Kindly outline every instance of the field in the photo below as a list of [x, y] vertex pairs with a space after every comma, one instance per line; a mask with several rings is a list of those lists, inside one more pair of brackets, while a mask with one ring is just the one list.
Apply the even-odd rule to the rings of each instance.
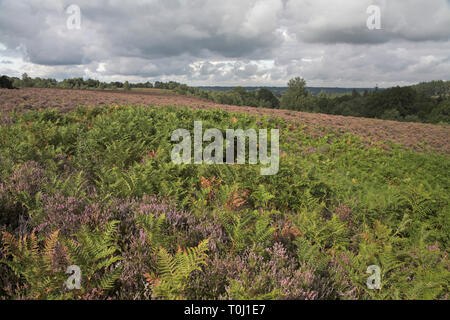
[[[178, 96], [166, 91], [122, 92], [46, 89], [0, 90], [0, 226], [2, 233], [0, 275], [0, 297], [6, 299], [372, 299], [448, 299], [450, 275], [449, 251], [450, 221], [449, 195], [450, 181], [450, 126], [406, 123], [279, 110], [220, 105], [192, 97]], [[202, 120], [204, 129], [280, 129], [280, 170], [274, 177], [259, 175], [260, 165], [178, 165], [171, 162], [171, 133], [180, 127], [192, 131], [196, 120]], [[72, 265], [79, 266], [82, 278], [79, 289], [68, 290], [66, 268]], [[381, 288], [373, 290], [367, 287], [368, 267], [374, 265], [381, 269]]]

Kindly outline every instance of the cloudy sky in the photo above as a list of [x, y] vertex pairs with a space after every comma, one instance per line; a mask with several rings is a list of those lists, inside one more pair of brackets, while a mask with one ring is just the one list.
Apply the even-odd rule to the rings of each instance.
[[[30, 76], [50, 77], [60, 79], [71, 77], [89, 77], [106, 81], [138, 81], [173, 80], [194, 85], [265, 85], [284, 86], [289, 79], [296, 76], [304, 77], [310, 86], [366, 87], [402, 85], [437, 79], [450, 80], [450, 0], [181, 0], [73, 0], [65, 1], [39, 0], [0, 0], [0, 73], [17, 77], [26, 71]], [[367, 21], [374, 22], [367, 10], [372, 4], [380, 7], [381, 29], [368, 29]], [[75, 28], [77, 20], [67, 9], [74, 5], [80, 8], [80, 29]]]

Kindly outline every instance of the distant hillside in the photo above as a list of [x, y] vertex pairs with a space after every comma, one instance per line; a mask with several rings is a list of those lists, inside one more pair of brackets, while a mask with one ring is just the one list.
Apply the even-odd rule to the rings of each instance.
[[[374, 91], [376, 88], [350, 88], [328, 87], [307, 87], [308, 91], [315, 95], [323, 91], [329, 94], [340, 94], [351, 93], [354, 89], [360, 92], [369, 91]], [[261, 88], [267, 89], [271, 91], [275, 94], [279, 96], [289, 88], [287, 87], [266, 87], [263, 86], [259, 87], [243, 87], [249, 91], [255, 91]], [[200, 86], [196, 88], [211, 91], [219, 91], [221, 92], [231, 90], [236, 87], [214, 86]]]

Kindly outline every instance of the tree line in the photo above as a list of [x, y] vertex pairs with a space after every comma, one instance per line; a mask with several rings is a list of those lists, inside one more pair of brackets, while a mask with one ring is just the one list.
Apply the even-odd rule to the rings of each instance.
[[412, 122], [441, 123], [450, 123], [450, 81], [437, 81], [411, 86], [399, 87], [399, 86], [381, 90], [377, 88], [373, 91], [364, 91], [362, 94], [354, 89], [351, 94], [335, 95], [330, 95], [324, 92], [314, 95], [310, 94], [306, 88], [306, 83], [304, 79], [300, 78], [296, 78], [289, 81], [288, 85], [288, 89], [282, 96], [280, 100], [280, 107], [283, 109], [339, 115], [360, 117], [375, 118], [389, 120]]
[[307, 112], [359, 117], [376, 118], [386, 120], [413, 122], [440, 123], [450, 124], [450, 81], [435, 81], [412, 86], [396, 87], [385, 89], [365, 90], [361, 93], [355, 89], [349, 94], [330, 94], [323, 91], [317, 94], [312, 94], [306, 87], [306, 81], [298, 77], [288, 81], [288, 89], [282, 93], [277, 95], [265, 88], [261, 88], [255, 91], [249, 91], [242, 87], [236, 87], [230, 90], [224, 91], [204, 90], [175, 82], [163, 83], [155, 83], [155, 87], [171, 90], [179, 94], [204, 98], [222, 104], [283, 109]]
[[317, 94], [312, 94], [306, 87], [306, 81], [299, 77], [292, 79], [288, 82], [288, 89], [282, 93], [275, 93], [266, 88], [249, 91], [242, 87], [238, 87], [225, 91], [206, 90], [190, 86], [173, 81], [165, 82], [157, 81], [153, 84], [148, 81], [144, 83], [114, 82], [107, 83], [92, 79], [74, 78], [58, 81], [54, 79], [32, 78], [25, 73], [22, 78], [2, 76], [0, 80], [0, 87], [5, 88], [33, 87], [40, 88], [82, 89], [111, 90], [120, 89], [128, 91], [134, 88], [154, 88], [170, 90], [177, 94], [203, 98], [220, 104], [283, 109], [307, 112], [360, 117], [374, 118], [399, 121], [435, 123], [450, 123], [450, 81], [432, 81], [411, 86], [399, 87], [399, 86], [383, 90], [376, 88], [372, 91], [366, 90], [361, 93], [354, 89], [350, 94], [330, 94], [323, 91]]
[[61, 81], [57, 81], [56, 79], [48, 78], [42, 78], [38, 77], [34, 78], [29, 77], [27, 73], [24, 73], [21, 78], [15, 77], [2, 76], [0, 86], [2, 88], [22, 88], [26, 87], [43, 88], [77, 89], [92, 89], [103, 90], [108, 89], [113, 90], [118, 88], [128, 90], [132, 88], [153, 88], [153, 84], [149, 82], [132, 84], [127, 81], [123, 82], [125, 83], [117, 81], [108, 83], [97, 80], [91, 79], [84, 80], [82, 77], [76, 78], [65, 79]]

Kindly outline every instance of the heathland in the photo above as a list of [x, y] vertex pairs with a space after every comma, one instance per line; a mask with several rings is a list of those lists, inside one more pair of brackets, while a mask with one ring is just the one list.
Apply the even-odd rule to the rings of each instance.
[[[167, 89], [140, 89], [109, 91], [22, 88], [17, 90], [0, 89], [0, 224], [1, 232], [0, 296], [4, 298], [45, 299], [262, 299], [448, 299], [450, 275], [449, 253], [450, 217], [449, 203], [450, 129], [448, 125], [402, 122], [220, 104], [198, 97], [178, 95]], [[171, 133], [180, 127], [193, 131], [194, 121], [203, 121], [203, 129], [280, 129], [280, 167], [276, 176], [259, 175], [260, 165], [176, 165], [171, 160]], [[65, 272], [70, 265], [79, 266], [81, 273], [80, 289], [70, 290]], [[381, 288], [372, 290], [367, 286], [368, 266], [380, 267]]]

